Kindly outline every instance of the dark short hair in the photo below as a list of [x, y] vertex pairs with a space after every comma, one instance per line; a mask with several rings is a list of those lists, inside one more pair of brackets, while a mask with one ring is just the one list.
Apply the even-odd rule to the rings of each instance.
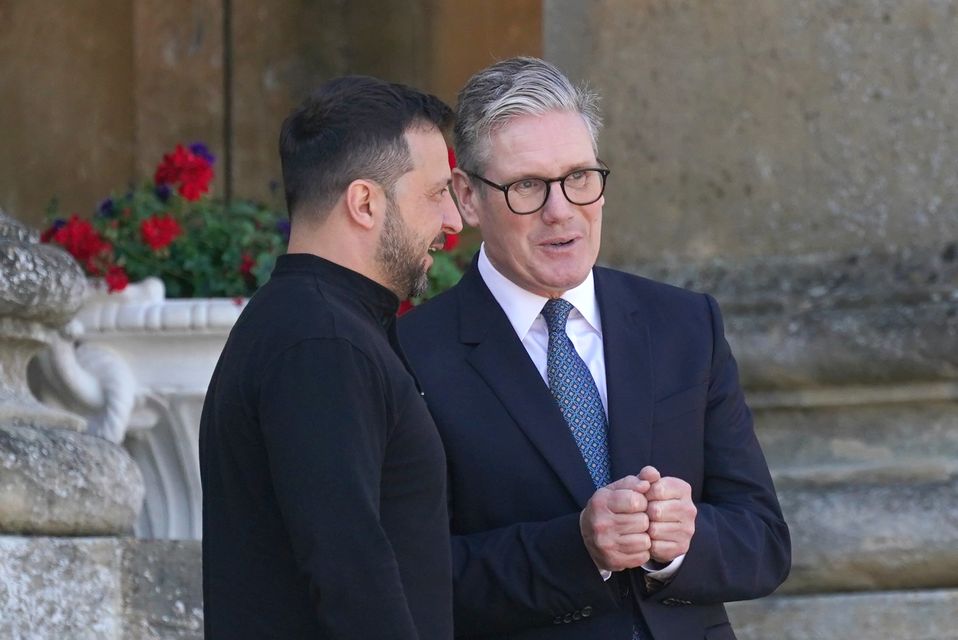
[[286, 202], [291, 219], [298, 207], [307, 203], [321, 217], [328, 212], [351, 182], [357, 179], [367, 179], [378, 182], [390, 195], [397, 179], [412, 168], [409, 150], [404, 135], [412, 126], [435, 127], [442, 131], [448, 128], [454, 118], [450, 107], [438, 98], [405, 85], [386, 82], [369, 76], [344, 76], [325, 83], [307, 98], [283, 123], [279, 143]]

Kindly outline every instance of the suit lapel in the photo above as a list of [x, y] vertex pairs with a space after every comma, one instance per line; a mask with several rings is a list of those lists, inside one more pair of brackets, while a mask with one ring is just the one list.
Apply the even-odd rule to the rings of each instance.
[[641, 302], [611, 280], [611, 273], [598, 267], [594, 272], [597, 299], [601, 316], [609, 411], [609, 443], [612, 480], [631, 474], [637, 474], [644, 465], [651, 464], [652, 416], [654, 401], [654, 383], [650, 336], [645, 316], [641, 311]]
[[482, 280], [474, 261], [472, 268], [464, 275], [459, 287], [460, 338], [463, 343], [476, 345], [467, 359], [497, 397], [518, 426], [555, 472], [578, 504], [583, 508], [595, 490], [582, 456], [552, 396], [504, 313]]

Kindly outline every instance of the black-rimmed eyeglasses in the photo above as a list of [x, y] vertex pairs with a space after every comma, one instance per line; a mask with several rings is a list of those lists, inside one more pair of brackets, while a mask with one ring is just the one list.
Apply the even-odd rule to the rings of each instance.
[[598, 201], [603, 195], [607, 178], [610, 173], [609, 168], [580, 168], [558, 178], [525, 177], [504, 185], [493, 182], [478, 174], [466, 171], [468, 175], [504, 193], [508, 207], [514, 214], [527, 215], [537, 212], [544, 207], [551, 191], [550, 184], [558, 181], [565, 198], [571, 203], [577, 205], [587, 205]]

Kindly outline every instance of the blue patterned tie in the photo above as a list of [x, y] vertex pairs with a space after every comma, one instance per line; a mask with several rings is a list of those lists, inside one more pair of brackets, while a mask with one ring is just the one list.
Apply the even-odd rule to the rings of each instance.
[[566, 323], [573, 305], [562, 299], [551, 299], [544, 306], [542, 312], [548, 327], [547, 375], [550, 389], [576, 441], [594, 484], [598, 488], [610, 483], [610, 467], [607, 440], [607, 420], [595, 382], [587, 366], [575, 349], [566, 332]]
[[[543, 308], [542, 313], [547, 323], [549, 334], [547, 357], [547, 375], [551, 392], [556, 400], [580, 450], [594, 484], [598, 488], [610, 483], [610, 467], [607, 440], [607, 420], [595, 382], [587, 366], [575, 349], [566, 332], [566, 324], [573, 305], [562, 299], [550, 299]], [[641, 621], [637, 619], [633, 630], [633, 640], [642, 640]]]

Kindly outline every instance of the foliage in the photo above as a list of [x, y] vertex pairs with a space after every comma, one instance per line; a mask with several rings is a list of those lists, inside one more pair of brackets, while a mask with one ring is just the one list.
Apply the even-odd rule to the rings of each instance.
[[403, 302], [399, 312], [400, 316], [417, 304], [431, 298], [458, 283], [478, 247], [478, 239], [471, 233], [467, 232], [461, 235], [447, 235], [442, 252], [433, 253], [433, 263], [429, 273], [429, 284], [427, 290], [421, 297]]
[[[128, 283], [153, 275], [163, 280], [168, 297], [247, 297], [268, 280], [277, 256], [285, 251], [290, 229], [287, 217], [259, 203], [241, 200], [228, 203], [208, 196], [215, 159], [202, 143], [185, 146], [179, 145], [159, 163], [152, 181], [105, 199], [88, 221], [73, 213], [68, 218], [60, 214], [55, 200], [48, 209], [49, 226], [42, 235], [43, 241], [61, 245], [76, 258], [88, 275], [104, 278], [110, 291], [122, 291]], [[459, 236], [448, 236], [443, 252], [434, 253], [428, 290], [422, 298], [405, 302], [401, 311], [452, 286], [459, 280], [475, 248], [475, 242], [459, 242]], [[450, 152], [450, 164], [456, 162]]]
[[248, 296], [267, 280], [277, 256], [285, 250], [290, 228], [285, 216], [257, 203], [246, 201], [225, 202], [207, 196], [213, 173], [214, 157], [204, 145], [196, 143], [187, 147], [179, 145], [158, 164], [153, 181], [112, 196], [103, 201], [88, 221], [73, 213], [66, 219], [58, 213], [55, 200], [48, 211], [52, 224], [43, 234], [44, 241], [60, 244], [78, 260], [89, 276], [104, 276], [110, 291], [120, 291], [130, 282], [154, 275], [162, 280], [169, 297]]

